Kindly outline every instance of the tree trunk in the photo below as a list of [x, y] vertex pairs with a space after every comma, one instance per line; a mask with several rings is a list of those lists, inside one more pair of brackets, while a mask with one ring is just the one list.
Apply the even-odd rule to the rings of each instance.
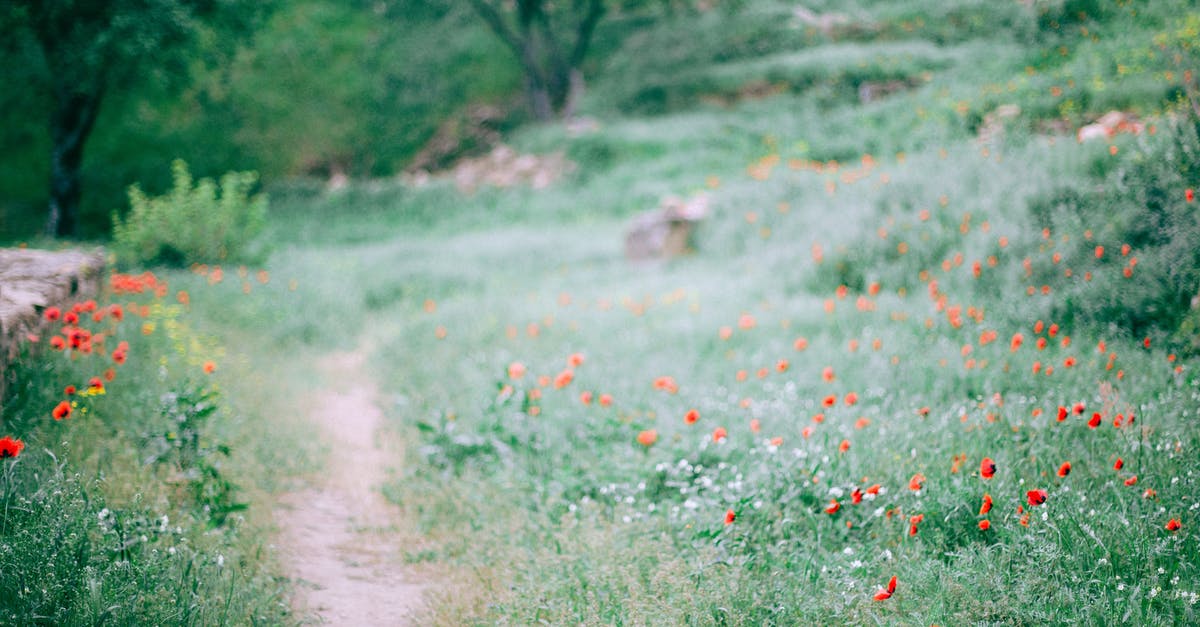
[[[540, 121], [550, 121], [560, 114], [570, 114], [574, 109], [581, 91], [582, 79], [579, 69], [586, 54], [596, 26], [605, 12], [604, 0], [586, 0], [586, 5], [576, 2], [571, 10], [560, 7], [561, 11], [574, 11], [572, 18], [579, 18], [571, 33], [573, 44], [567, 45], [559, 40], [547, 11], [557, 12], [547, 0], [517, 0], [515, 7], [502, 8], [507, 4], [500, 0], [470, 0], [476, 11], [505, 45], [509, 47], [517, 58], [523, 70], [525, 92], [534, 118]], [[510, 25], [503, 12], [515, 9], [514, 23]]]
[[532, 113], [535, 119], [542, 122], [551, 120], [554, 116], [554, 108], [552, 104], [552, 99], [548, 89], [538, 81], [527, 76], [526, 79], [526, 93], [530, 103]]
[[581, 71], [574, 69], [570, 71], [568, 92], [562, 110], [562, 116], [564, 120], [569, 120], [573, 118], [576, 110], [583, 97], [585, 90], [585, 82]]
[[46, 230], [47, 234], [57, 237], [70, 237], [76, 233], [81, 195], [81, 184], [80, 177], [84, 146], [95, 122], [101, 100], [101, 93], [90, 94], [76, 92], [66, 89], [58, 89], [50, 124], [52, 147], [51, 160], [49, 212]]

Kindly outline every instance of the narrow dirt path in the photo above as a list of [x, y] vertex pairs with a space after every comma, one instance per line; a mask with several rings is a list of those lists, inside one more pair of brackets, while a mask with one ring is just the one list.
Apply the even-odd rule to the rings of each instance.
[[329, 461], [319, 479], [310, 488], [284, 496], [276, 515], [284, 556], [290, 572], [298, 582], [294, 604], [296, 611], [317, 616], [324, 624], [353, 626], [404, 625], [412, 622], [409, 614], [421, 606], [424, 586], [411, 580], [415, 574], [405, 570], [399, 545], [397, 511], [379, 492], [388, 465], [399, 458], [385, 449], [379, 433], [384, 417], [376, 404], [376, 391], [365, 369], [365, 350], [333, 355], [323, 365], [322, 381], [328, 386], [318, 391], [311, 418], [321, 437], [330, 447]]

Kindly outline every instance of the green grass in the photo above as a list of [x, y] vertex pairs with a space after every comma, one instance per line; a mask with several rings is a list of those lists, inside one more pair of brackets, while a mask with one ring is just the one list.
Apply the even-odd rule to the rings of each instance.
[[[1107, 4], [1079, 19], [1080, 2], [1038, 2], [1041, 17], [1012, 3], [898, 4], [863, 1], [814, 7], [846, 11], [867, 26], [827, 36], [793, 27], [785, 4], [755, 3], [743, 13], [687, 13], [624, 37], [602, 32], [610, 64], [584, 104], [602, 128], [576, 138], [554, 125], [525, 128], [506, 139], [524, 152], [565, 151], [580, 167], [550, 189], [457, 191], [447, 180], [416, 188], [376, 181], [331, 194], [298, 182], [272, 186], [269, 235], [275, 246], [266, 285], [227, 266], [219, 285], [196, 273], [170, 272], [171, 285], [192, 295], [187, 329], [218, 350], [223, 403], [239, 410], [211, 423], [213, 437], [233, 445], [227, 471], [254, 490], [245, 533], [219, 549], [246, 556], [244, 575], [192, 569], [199, 590], [235, 588], [231, 622], [290, 621], [268, 558], [252, 552], [256, 507], [337, 452], [309, 439], [302, 416], [323, 355], [367, 342], [392, 429], [410, 444], [402, 471], [384, 488], [424, 536], [405, 557], [446, 574], [421, 622], [447, 624], [1183, 624], [1197, 621], [1196, 401], [1194, 334], [1173, 317], [1132, 310], [1171, 290], [1196, 289], [1178, 265], [1195, 230], [1172, 222], [1170, 237], [1137, 239], [1148, 196], [1186, 224], [1182, 186], [1196, 186], [1194, 140], [1164, 149], [1179, 130], [1165, 115], [1181, 74], [1171, 53], [1197, 12], [1184, 3]], [[156, 477], [128, 451], [100, 471], [101, 452], [156, 413], [144, 401], [111, 433], [91, 422], [66, 428], [5, 419], [71, 463], [58, 476], [34, 446], [21, 458], [24, 492], [55, 499], [64, 535], [112, 502], [151, 518], [177, 501], [148, 489], [139, 502], [130, 486], [155, 485]], [[669, 194], [708, 193], [713, 211], [696, 235], [696, 254], [656, 264], [631, 264], [621, 257], [627, 218]], [[1113, 106], [1153, 117], [1160, 134], [1084, 144], [1046, 129], [1086, 122]], [[90, 598], [84, 580], [47, 572], [82, 616], [99, 617], [105, 599], [131, 593], [107, 561]], [[181, 563], [143, 552], [145, 613], [124, 604], [121, 615], [176, 617], [155, 582], [176, 580]], [[974, 136], [986, 113], [1008, 102], [1023, 110], [1001, 139], [984, 146]], [[910, 89], [867, 104], [856, 101], [862, 80], [911, 79]], [[57, 394], [59, 373], [30, 375], [30, 412]], [[161, 392], [151, 363], [136, 367], [143, 401]], [[551, 382], [575, 352], [586, 358], [561, 390]], [[769, 98], [743, 98], [747, 84], [782, 84]], [[31, 561], [51, 551], [29, 537], [18, 544]], [[1128, 241], [1143, 273], [1123, 278]], [[891, 599], [871, 599], [892, 575], [900, 582]], [[217, 622], [216, 606], [200, 604], [198, 623]], [[1026, 491], [1047, 489], [1046, 504], [1030, 508]], [[880, 491], [855, 505], [850, 494], [876, 484]], [[994, 479], [979, 476], [984, 456], [998, 464]], [[39, 490], [33, 476], [59, 482], [63, 490]], [[653, 385], [669, 375], [680, 387], [672, 394]], [[506, 373], [514, 361], [529, 371], [516, 381]], [[988, 516], [978, 514], [985, 493], [995, 501]], [[1058, 407], [1086, 406], [1059, 422]], [[652, 447], [637, 442], [647, 429], [658, 434]]]
[[[619, 258], [619, 224], [495, 229], [452, 236], [400, 237], [369, 252], [392, 278], [415, 288], [377, 323], [388, 336], [378, 355], [383, 382], [394, 387], [400, 429], [416, 427], [424, 460], [392, 492], [436, 540], [413, 555], [478, 569], [485, 590], [474, 607], [456, 595], [439, 608], [447, 622], [760, 623], [900, 621], [918, 623], [1051, 621], [1066, 616], [1089, 623], [1191, 621], [1191, 605], [1173, 594], [1194, 591], [1198, 575], [1180, 557], [1195, 549], [1195, 536], [1162, 530], [1169, 516], [1192, 520], [1187, 455], [1196, 435], [1186, 419], [1195, 389], [1191, 376], [1172, 377], [1163, 352], [1139, 349], [1131, 337], [1071, 328], [1072, 348], [1033, 349], [1033, 327], [1052, 299], [1023, 295], [1020, 258], [996, 250], [998, 234], [1016, 243], [1039, 236], [1027, 228], [1020, 196], [995, 202], [1017, 184], [1028, 195], [1078, 173], [1077, 146], [1034, 143], [996, 163], [969, 147], [879, 165], [894, 181], [886, 187], [860, 182], [832, 197], [795, 200], [791, 191], [813, 175], [781, 172], [765, 183], [734, 176], [713, 193], [720, 209], [700, 238], [699, 255], [658, 267], [632, 267]], [[822, 301], [835, 298], [838, 257], [857, 255], [867, 279], [886, 286], [874, 313], [854, 310], [855, 292], [827, 315]], [[986, 322], [954, 329], [934, 310], [916, 273], [928, 267], [954, 302], [987, 310]], [[575, 350], [588, 358], [565, 391], [546, 386], [534, 417], [525, 408], [534, 375], [556, 375]], [[1060, 425], [1052, 417], [1058, 405], [1084, 401], [1094, 409], [1119, 399], [1095, 433], [1078, 417]], [[832, 517], [821, 512], [834, 492], [885, 485], [882, 497]], [[936, 266], [957, 251], [972, 259], [998, 252], [1002, 262], [976, 284], [964, 266], [945, 274]], [[1051, 490], [1051, 502], [1023, 527], [1015, 510], [1033, 486]], [[910, 242], [908, 257], [890, 260], [869, 242], [893, 216], [890, 239]], [[508, 402], [497, 401], [507, 364], [517, 359], [530, 368]], [[825, 394], [858, 393], [853, 409], [839, 403], [818, 426], [811, 422]], [[986, 491], [998, 500], [989, 534], [975, 529], [980, 498]], [[759, 326], [721, 342], [718, 328], [736, 325], [743, 311], [757, 316]], [[1145, 427], [1117, 430], [1106, 423], [1128, 403]], [[901, 592], [886, 604], [869, 598], [893, 573], [901, 578]], [[1120, 356], [1121, 382], [1094, 351], [1099, 338]], [[974, 470], [985, 455], [997, 459], [1003, 473], [985, 484]], [[611, 410], [579, 403], [581, 391], [613, 394]], [[664, 374], [679, 380], [678, 395], [655, 391], [650, 384]], [[646, 451], [634, 437], [653, 427], [659, 443]], [[965, 370], [964, 343], [988, 366]], [[1034, 359], [1057, 367], [1053, 377], [1030, 374]], [[1007, 163], [1044, 163], [1038, 179]], [[819, 267], [809, 257], [814, 240], [830, 252]], [[906, 487], [917, 471], [928, 477], [921, 496]], [[1028, 338], [1021, 352], [1010, 354], [1008, 340], [1016, 331]], [[719, 425], [730, 431], [726, 444], [712, 445], [709, 433]], [[908, 537], [906, 519], [924, 513], [919, 535]], [[1066, 480], [1052, 476], [1059, 463], [1070, 460], [1075, 470]], [[982, 347], [977, 338], [984, 329], [995, 329], [1001, 339]], [[976, 228], [964, 238], [957, 227], [967, 211]], [[690, 428], [681, 418], [693, 406], [703, 418]], [[833, 385], [819, 379], [827, 364], [838, 373]], [[425, 297], [437, 299], [436, 314], [421, 312]], [[929, 224], [915, 218], [921, 206], [934, 210]], [[959, 453], [968, 459], [956, 475], [949, 469]], [[810, 340], [804, 353], [791, 347], [798, 335]], [[1117, 455], [1128, 463], [1123, 474], [1110, 469]], [[779, 358], [791, 361], [786, 374], [772, 370]], [[724, 527], [725, 510], [737, 511], [737, 523]], [[753, 226], [744, 221], [748, 209], [762, 216]], [[1147, 485], [1159, 493], [1154, 500], [1140, 498]], [[1141, 478], [1134, 488], [1121, 483], [1131, 473]], [[1073, 370], [1060, 365], [1070, 355], [1080, 362]], [[778, 201], [793, 202], [785, 215], [774, 208]], [[872, 421], [861, 431], [852, 426], [860, 416]]]
[[[366, 311], [380, 384], [391, 393], [394, 427], [413, 441], [410, 467], [388, 490], [428, 535], [409, 559], [457, 567], [463, 584], [436, 597], [430, 618], [444, 623], [730, 624], [891, 623], [1190, 622], [1200, 577], [1188, 558], [1196, 549], [1192, 459], [1195, 381], [1190, 360], [1168, 362], [1163, 334], [1146, 350], [1129, 331], [1083, 323], [1060, 330], [1043, 351], [1036, 347], [1035, 321], [1054, 322], [1056, 295], [1083, 285], [1054, 273], [1028, 206], [1065, 185], [1095, 189], [1154, 143], [1118, 137], [1119, 152], [1030, 132], [1058, 111], [1037, 104], [1043, 79], [1020, 44], [961, 36], [938, 54], [930, 79], [915, 90], [864, 106], [831, 100], [823, 89], [788, 90], [775, 97], [628, 117], [604, 111], [604, 92], [593, 101], [603, 129], [575, 140], [550, 127], [525, 130], [513, 143], [534, 152], [564, 146], [582, 165], [574, 178], [542, 193], [511, 189], [458, 198], [450, 188], [376, 190], [298, 203], [289, 210], [357, 216], [305, 234], [289, 259], [313, 271], [314, 288], [338, 280], [348, 312]], [[714, 212], [702, 227], [694, 256], [656, 265], [630, 265], [619, 256], [625, 218], [669, 193], [709, 192]], [[1028, 110], [1003, 142], [985, 147], [973, 142], [974, 117], [1011, 98]], [[931, 279], [952, 306], [986, 312], [957, 329], [929, 296]], [[739, 61], [748, 78], [794, 66], [794, 57]], [[560, 373], [575, 351], [587, 357], [564, 390], [535, 382]], [[1024, 257], [1031, 256], [1052, 294], [1027, 296]], [[1161, 106], [1161, 80], [1129, 96], [1146, 112]], [[789, 168], [790, 159], [842, 163], [836, 173]], [[934, 50], [909, 42], [848, 48], [870, 60], [874, 49]], [[894, 574], [901, 581], [895, 597], [878, 603], [870, 597]], [[781, 157], [764, 181], [747, 168], [769, 154]], [[995, 499], [988, 532], [977, 529], [983, 494]], [[868, 312], [854, 306], [873, 281], [883, 286]], [[355, 258], [324, 279], [321, 264], [352, 251]], [[850, 491], [883, 485], [879, 497], [854, 506]], [[1001, 471], [987, 482], [977, 474], [982, 457], [993, 457]], [[1057, 422], [1057, 407], [1085, 402], [1085, 414]], [[613, 407], [582, 404], [580, 393], [612, 394]], [[1030, 509], [1025, 491], [1046, 488], [1048, 504]], [[516, 360], [529, 367], [523, 380], [509, 381], [505, 369]], [[725, 76], [720, 64], [674, 78]], [[676, 378], [676, 395], [653, 389], [662, 375]], [[1113, 428], [1114, 415], [1133, 412], [1136, 425]], [[658, 432], [652, 448], [636, 442], [647, 428]], [[736, 328], [746, 312], [758, 320], [751, 331]], [[1084, 424], [1098, 410], [1105, 423], [1095, 431]], [[917, 472], [926, 477], [919, 494], [907, 486]], [[1110, 252], [1121, 245], [1116, 232], [1103, 234]], [[695, 426], [682, 422], [691, 407], [702, 416]], [[1097, 344], [1118, 356], [1111, 371]], [[724, 444], [711, 441], [717, 426], [729, 431]], [[823, 512], [833, 497], [842, 501], [836, 516]], [[1171, 517], [1184, 522], [1179, 533], [1163, 529]], [[1069, 477], [1054, 475], [1064, 460], [1073, 464]], [[819, 405], [831, 393], [840, 402], [826, 411]], [[822, 264], [811, 257], [814, 242], [824, 249]], [[826, 365], [837, 373], [831, 384], [820, 377]], [[1025, 340], [1015, 353], [1009, 343], [1016, 332]], [[1066, 226], [1055, 236], [1084, 237]], [[925, 516], [911, 536], [910, 516]], [[820, 47], [798, 54], [821, 59]]]
[[[291, 620], [287, 589], [277, 572], [268, 534], [270, 472], [300, 473], [286, 457], [255, 454], [263, 425], [278, 425], [275, 416], [249, 413], [249, 405], [232, 402], [242, 389], [232, 375], [240, 371], [237, 358], [226, 360], [223, 344], [192, 327], [185, 307], [172, 302], [175, 294], [160, 275], [163, 294], [118, 292], [106, 287], [94, 303], [102, 313], [120, 305], [125, 316], [95, 320], [85, 311], [78, 326], [94, 334], [92, 351], [50, 349], [52, 336], [62, 337], [61, 323], [51, 324], [37, 343], [24, 343], [14, 365], [2, 415], [3, 431], [24, 441], [25, 450], [0, 468], [0, 588], [0, 623], [17, 624], [167, 623], [172, 624], [275, 624]], [[62, 402], [72, 409], [62, 421], [53, 419], [50, 412]], [[92, 376], [105, 380], [103, 394], [88, 393]], [[212, 360], [222, 365], [216, 374], [204, 374], [203, 363]], [[290, 432], [275, 438], [275, 445], [288, 443]], [[126, 344], [124, 361], [112, 356]]]

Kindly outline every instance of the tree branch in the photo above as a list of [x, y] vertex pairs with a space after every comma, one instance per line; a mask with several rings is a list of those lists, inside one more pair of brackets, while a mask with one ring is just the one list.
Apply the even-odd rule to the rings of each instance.
[[587, 0], [589, 4], [587, 13], [577, 29], [577, 37], [575, 45], [569, 58], [569, 64], [572, 69], [578, 68], [586, 55], [594, 30], [604, 14], [606, 9], [603, 0]]
[[485, 0], [469, 0], [475, 10], [491, 29], [513, 52], [520, 60], [524, 63], [524, 52], [521, 39], [513, 32], [497, 9]]

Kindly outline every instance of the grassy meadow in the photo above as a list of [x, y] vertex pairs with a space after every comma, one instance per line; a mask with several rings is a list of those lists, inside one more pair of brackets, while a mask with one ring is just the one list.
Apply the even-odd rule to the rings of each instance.
[[[270, 258], [262, 266], [155, 270], [161, 295], [108, 293], [100, 306], [139, 298], [149, 309], [104, 333], [132, 344], [107, 393], [78, 403], [96, 415], [50, 420], [62, 386], [101, 373], [100, 363], [44, 351], [24, 361], [20, 394], [4, 406], [4, 427], [25, 438], [26, 451], [5, 463], [0, 541], [1, 623], [299, 623], [269, 544], [271, 496], [316, 472], [338, 450], [312, 438], [303, 414], [323, 356], [363, 345], [393, 433], [409, 446], [384, 491], [413, 525], [405, 560], [437, 581], [418, 624], [940, 624], [1188, 624], [1200, 621], [1197, 347], [1200, 229], [1191, 189], [1200, 186], [1200, 123], [1186, 101], [1200, 14], [1191, 2], [1032, 2], [906, 3], [860, 1], [814, 8], [845, 11], [855, 22], [828, 35], [802, 26], [783, 3], [747, 1], [741, 9], [679, 15], [601, 43], [610, 51], [582, 106], [598, 129], [575, 135], [559, 125], [525, 125], [505, 138], [522, 153], [564, 152], [578, 167], [551, 187], [459, 190], [445, 177], [417, 186], [379, 178], [332, 193], [299, 181], [268, 184]], [[627, 262], [621, 250], [628, 219], [670, 195], [707, 195], [710, 209], [685, 256], [653, 263]], [[190, 454], [159, 423], [207, 403], [206, 390], [221, 397]], [[1138, 114], [1140, 130], [1080, 144], [1074, 130], [1113, 108]], [[903, 82], [899, 92], [863, 103], [862, 85]], [[136, 527], [134, 543], [116, 537], [101, 510]], [[1021, 110], [996, 132], [993, 111], [1009, 103]]]

